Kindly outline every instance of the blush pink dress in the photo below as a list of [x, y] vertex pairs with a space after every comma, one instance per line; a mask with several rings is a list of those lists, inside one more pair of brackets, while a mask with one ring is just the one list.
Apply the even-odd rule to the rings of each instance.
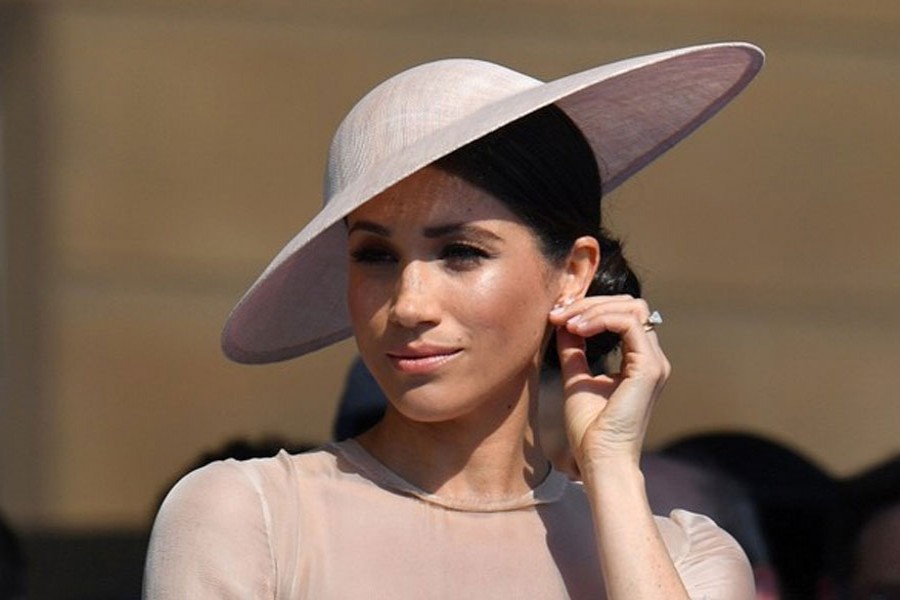
[[[253, 460], [216, 462], [187, 475], [173, 488], [161, 508], [153, 530], [146, 564], [144, 595], [147, 600], [264, 599], [415, 599], [557, 600], [606, 598], [593, 535], [589, 503], [582, 487], [555, 470], [532, 492], [501, 502], [472, 498], [448, 498], [426, 493], [393, 473], [351, 439], [308, 453]], [[657, 517], [658, 528], [692, 599], [751, 600], [755, 591], [750, 566], [738, 543], [706, 517], [676, 509], [669, 517]]]

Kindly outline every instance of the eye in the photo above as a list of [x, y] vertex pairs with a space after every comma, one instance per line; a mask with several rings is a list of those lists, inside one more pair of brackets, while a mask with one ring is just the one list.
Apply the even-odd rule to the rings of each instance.
[[376, 245], [365, 245], [350, 251], [350, 257], [353, 262], [364, 264], [383, 264], [396, 262], [396, 258], [394, 254], [390, 249]]
[[491, 254], [485, 250], [477, 246], [467, 243], [456, 242], [445, 245], [441, 253], [440, 258], [455, 268], [470, 268], [478, 265], [482, 260], [490, 258]]

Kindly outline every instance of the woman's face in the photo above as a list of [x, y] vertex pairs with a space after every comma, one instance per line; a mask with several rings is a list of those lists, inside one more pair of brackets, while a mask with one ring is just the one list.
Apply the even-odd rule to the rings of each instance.
[[537, 372], [547, 329], [547, 315], [559, 296], [558, 270], [545, 259], [531, 230], [498, 200], [462, 179], [429, 166], [390, 188], [348, 216], [349, 274], [348, 304], [359, 349], [366, 363], [396, 409], [407, 418], [427, 423], [457, 419], [488, 403], [509, 408], [522, 396], [530, 376]]

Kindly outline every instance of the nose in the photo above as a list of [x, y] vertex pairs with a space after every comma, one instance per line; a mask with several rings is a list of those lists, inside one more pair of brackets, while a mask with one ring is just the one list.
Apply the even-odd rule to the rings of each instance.
[[429, 275], [429, 268], [427, 263], [413, 260], [404, 266], [397, 281], [389, 315], [390, 321], [405, 328], [414, 328], [423, 324], [437, 324], [440, 319], [440, 309], [437, 292]]

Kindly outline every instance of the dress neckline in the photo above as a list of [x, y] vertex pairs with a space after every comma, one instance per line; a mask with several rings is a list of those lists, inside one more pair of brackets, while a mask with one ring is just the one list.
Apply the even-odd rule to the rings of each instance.
[[499, 512], [525, 509], [539, 505], [553, 503], [561, 498], [571, 483], [563, 473], [551, 468], [543, 481], [533, 489], [518, 496], [496, 499], [487, 499], [480, 497], [451, 497], [427, 492], [406, 480], [382, 463], [368, 452], [354, 438], [327, 445], [338, 455], [349, 462], [365, 477], [381, 487], [397, 493], [416, 497], [428, 503], [452, 510], [467, 512]]

